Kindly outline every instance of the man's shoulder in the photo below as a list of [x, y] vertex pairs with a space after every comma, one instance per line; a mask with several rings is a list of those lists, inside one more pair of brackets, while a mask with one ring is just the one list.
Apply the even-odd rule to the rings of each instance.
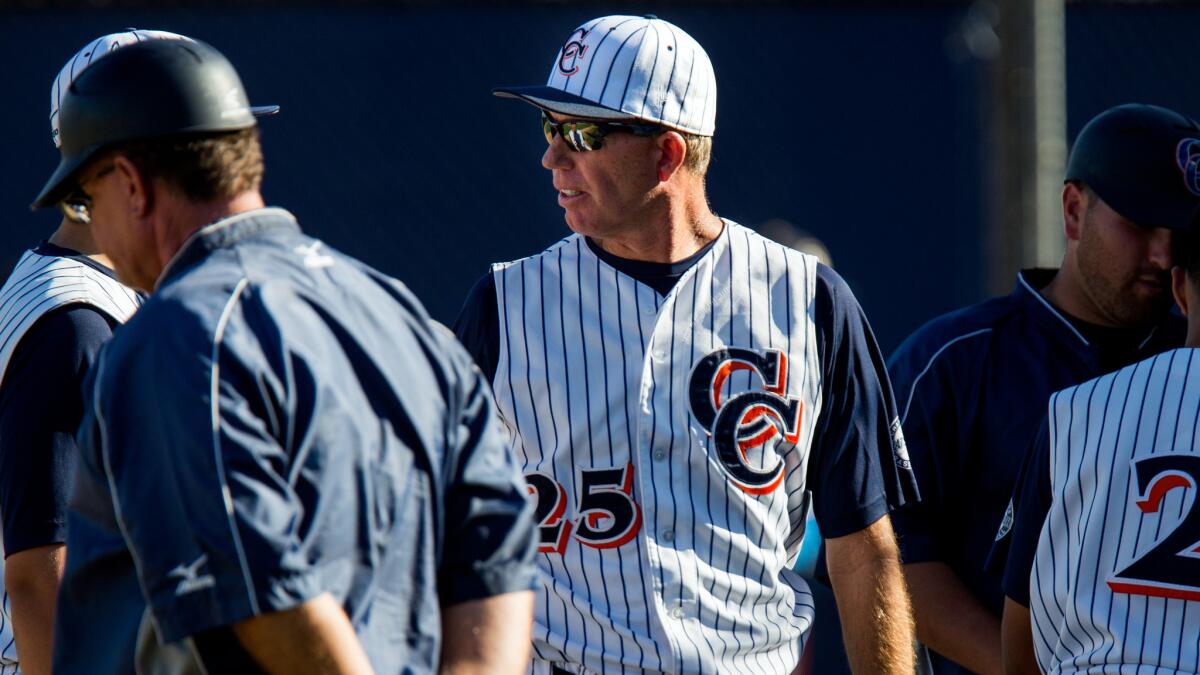
[[970, 355], [971, 359], [989, 347], [998, 332], [1002, 334], [1013, 324], [1013, 320], [1019, 313], [1020, 307], [1010, 296], [1000, 296], [949, 312], [931, 320], [916, 330], [903, 342], [890, 359], [889, 369], [912, 367], [923, 368], [933, 359], [946, 354], [951, 348], [956, 354]]

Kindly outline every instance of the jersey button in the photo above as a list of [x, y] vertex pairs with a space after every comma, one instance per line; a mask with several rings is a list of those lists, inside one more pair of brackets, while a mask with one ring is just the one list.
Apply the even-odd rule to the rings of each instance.
[[662, 449], [657, 449], [653, 454], [653, 459], [656, 461], [661, 461], [665, 460], [667, 456], [667, 452]]
[[661, 539], [666, 542], [672, 542], [674, 539], [674, 532], [671, 530], [667, 530], [661, 533]]
[[684, 616], [684, 611], [682, 607], [676, 607], [671, 610], [671, 616], [676, 619], [682, 619]]

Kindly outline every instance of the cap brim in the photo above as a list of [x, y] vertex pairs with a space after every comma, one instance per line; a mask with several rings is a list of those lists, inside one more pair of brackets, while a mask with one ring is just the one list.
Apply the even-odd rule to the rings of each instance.
[[[33, 203], [30, 208], [34, 210], [53, 206], [66, 197], [70, 190], [70, 179], [76, 171], [94, 155], [94, 151], [89, 151], [69, 160], [64, 157]], [[277, 105], [267, 105], [265, 106], [250, 106], [249, 111], [255, 117], [261, 117], [272, 116], [279, 113], [281, 108]]]
[[518, 99], [542, 109], [559, 114], [580, 117], [614, 120], [638, 119], [636, 116], [600, 105], [583, 97], [548, 86], [523, 86], [521, 87], [500, 87], [492, 90], [493, 95], [504, 98]]

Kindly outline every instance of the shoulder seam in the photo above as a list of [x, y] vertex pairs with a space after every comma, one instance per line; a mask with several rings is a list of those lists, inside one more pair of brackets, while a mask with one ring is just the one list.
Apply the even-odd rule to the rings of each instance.
[[900, 421], [902, 426], [906, 423], [912, 401], [915, 396], [915, 391], [920, 381], [924, 376], [932, 367], [934, 363], [943, 352], [952, 345], [968, 338], [992, 332], [993, 328], [989, 327], [981, 329], [955, 337], [944, 344], [932, 355], [924, 368], [913, 381]]

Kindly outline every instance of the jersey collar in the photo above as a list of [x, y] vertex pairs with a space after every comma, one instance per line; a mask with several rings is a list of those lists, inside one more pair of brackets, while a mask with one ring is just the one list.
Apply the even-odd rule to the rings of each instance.
[[205, 257], [214, 250], [226, 248], [247, 237], [266, 230], [281, 228], [299, 230], [298, 224], [294, 216], [287, 210], [275, 207], [268, 207], [239, 213], [216, 221], [199, 229], [189, 237], [166, 265], [155, 286], [156, 291], [170, 278], [179, 274], [193, 263]]

